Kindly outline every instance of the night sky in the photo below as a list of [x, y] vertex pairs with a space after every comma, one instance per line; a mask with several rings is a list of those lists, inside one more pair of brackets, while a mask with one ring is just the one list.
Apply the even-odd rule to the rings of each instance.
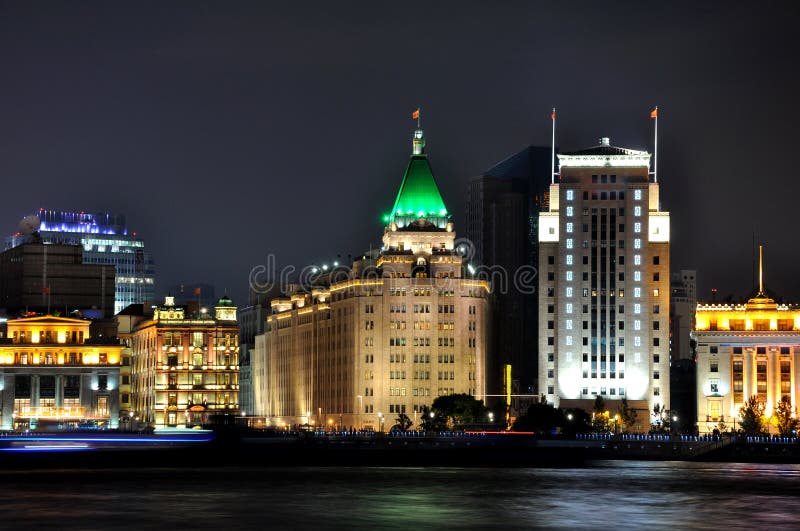
[[800, 186], [795, 165], [799, 122], [796, 22], [787, 3], [603, 2], [459, 2], [150, 2], [0, 2], [0, 177], [2, 184], [1, 234], [13, 233], [21, 217], [40, 208], [126, 213], [129, 227], [143, 237], [156, 258], [159, 288], [179, 282], [211, 282], [243, 303], [250, 269], [274, 252], [280, 264], [321, 263], [380, 244], [383, 214], [390, 209], [411, 150], [412, 110], [421, 105], [430, 158], [446, 203], [462, 230], [467, 180], [528, 144], [550, 145], [550, 107], [558, 107], [558, 144], [566, 150], [588, 147], [607, 135], [614, 145], [652, 150], [651, 106], [659, 105], [659, 180], [662, 184], [662, 208], [672, 212], [672, 268], [698, 268], [701, 300], [715, 286], [721, 295], [743, 295], [752, 288], [752, 237], [766, 245], [766, 285], [786, 299], [800, 301], [796, 215]]

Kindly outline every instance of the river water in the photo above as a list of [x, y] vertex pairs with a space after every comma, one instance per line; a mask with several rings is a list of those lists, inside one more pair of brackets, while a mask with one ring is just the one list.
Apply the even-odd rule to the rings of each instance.
[[91, 471], [0, 472], [0, 528], [107, 529], [298, 529], [367, 528], [390, 529], [496, 529], [505, 528], [638, 529], [675, 527], [709, 529], [742, 528], [800, 528], [800, 465], [610, 461], [581, 468], [489, 469], [457, 468], [379, 468], [145, 469]]

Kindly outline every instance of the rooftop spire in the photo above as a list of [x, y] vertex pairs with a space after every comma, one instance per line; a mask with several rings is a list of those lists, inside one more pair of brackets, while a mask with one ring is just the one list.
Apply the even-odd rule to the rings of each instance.
[[414, 132], [412, 143], [412, 155], [424, 155], [425, 142], [423, 130], [421, 128], [417, 128]]
[[759, 288], [756, 296], [748, 300], [747, 306], [753, 308], [763, 308], [775, 306], [775, 301], [767, 296], [764, 291], [763, 276], [763, 246], [759, 245]]
[[[383, 218], [388, 223], [395, 222], [398, 228], [403, 228], [422, 217], [440, 228], [444, 228], [449, 220], [449, 214], [445, 206], [435, 180], [427, 157], [424, 152], [425, 144], [422, 128], [416, 128], [413, 137], [413, 151], [402, 181], [392, 211]], [[411, 116], [417, 119], [418, 110]]]

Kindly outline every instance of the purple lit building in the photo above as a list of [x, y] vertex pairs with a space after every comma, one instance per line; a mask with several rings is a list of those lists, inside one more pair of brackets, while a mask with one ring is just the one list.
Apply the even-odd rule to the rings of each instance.
[[[83, 264], [115, 265], [115, 291], [114, 314], [131, 304], [144, 304], [153, 303], [155, 299], [155, 275], [153, 258], [146, 249], [143, 240], [134, 233], [128, 233], [125, 216], [107, 213], [72, 212], [40, 209], [34, 213], [41, 221], [39, 232], [42, 243], [80, 245], [83, 250]], [[32, 237], [17, 233], [6, 238], [6, 250], [31, 241]]]

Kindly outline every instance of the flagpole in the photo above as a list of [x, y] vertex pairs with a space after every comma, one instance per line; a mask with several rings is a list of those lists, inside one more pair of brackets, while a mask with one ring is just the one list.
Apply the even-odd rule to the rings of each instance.
[[552, 131], [551, 154], [551, 184], [554, 184], [555, 180], [555, 150], [554, 146], [555, 140], [555, 122], [556, 110], [554, 106], [551, 114], [552, 122]]
[[659, 107], [655, 106], [655, 143], [654, 152], [655, 150], [654, 157], [654, 182], [657, 183], [657, 151], [658, 129], [658, 108]]
[[421, 127], [421, 105], [417, 110], [417, 115], [418, 129], [422, 128]]

